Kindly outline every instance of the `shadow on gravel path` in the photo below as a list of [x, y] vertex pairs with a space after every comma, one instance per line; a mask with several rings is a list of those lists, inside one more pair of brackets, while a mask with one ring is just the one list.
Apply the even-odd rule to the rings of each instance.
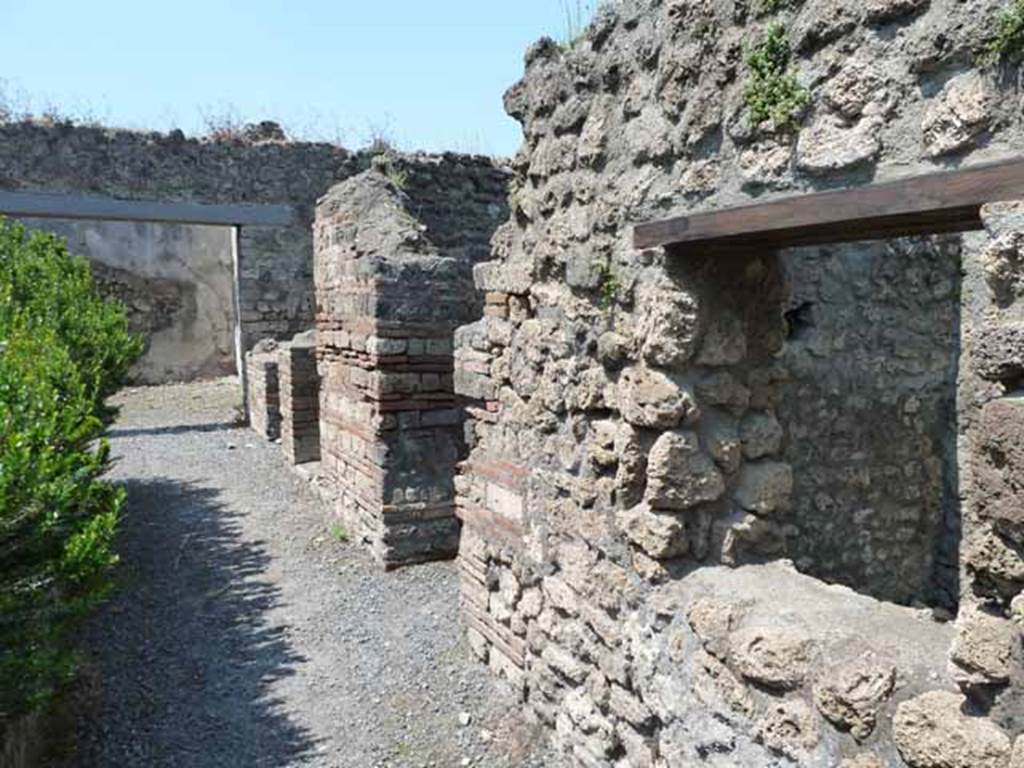
[[[106, 648], [93, 677], [99, 680], [92, 719], [101, 725], [80, 732], [74, 766], [211, 766], [289, 766], [301, 764], [318, 746], [310, 734], [291, 720], [270, 692], [274, 682], [291, 675], [305, 659], [293, 651], [281, 628], [270, 626], [263, 617], [280, 602], [280, 589], [263, 578], [270, 559], [261, 542], [244, 541], [238, 523], [239, 515], [218, 501], [218, 490], [160, 478], [127, 481], [128, 500], [119, 546], [123, 563], [122, 584], [99, 618], [83, 631], [85, 646]], [[118, 739], [104, 738], [107, 732], [122, 734]]]

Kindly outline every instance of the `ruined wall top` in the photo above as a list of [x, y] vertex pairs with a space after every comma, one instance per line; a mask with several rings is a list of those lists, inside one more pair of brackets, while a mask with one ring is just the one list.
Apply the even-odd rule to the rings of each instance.
[[[306, 221], [311, 221], [314, 201], [331, 186], [369, 167], [380, 151], [372, 150], [351, 151], [334, 144], [323, 142], [288, 141], [276, 134], [216, 139], [186, 137], [180, 130], [163, 133], [99, 127], [24, 121], [0, 124], [0, 189], [93, 194], [130, 199], [144, 199], [214, 203], [264, 203], [297, 205]], [[447, 167], [464, 165], [493, 166], [494, 160], [480, 156], [414, 154], [408, 156], [444, 172]]]

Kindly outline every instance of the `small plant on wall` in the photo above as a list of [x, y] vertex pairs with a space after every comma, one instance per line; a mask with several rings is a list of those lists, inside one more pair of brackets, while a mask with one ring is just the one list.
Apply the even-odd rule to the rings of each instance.
[[755, 127], [769, 121], [776, 130], [795, 130], [801, 110], [811, 101], [809, 91], [800, 84], [791, 66], [792, 53], [782, 24], [772, 24], [759, 42], [748, 51], [746, 61], [749, 71], [745, 94], [751, 125]]
[[1013, 0], [996, 18], [994, 34], [987, 41], [982, 52], [983, 61], [990, 64], [996, 64], [1002, 61], [1008, 61], [1016, 64], [1024, 61], [1024, 0]]
[[619, 279], [610, 265], [605, 265], [601, 271], [599, 288], [600, 292], [600, 304], [603, 311], [607, 313], [611, 311], [620, 294], [621, 286]]
[[564, 19], [564, 31], [561, 43], [563, 48], [568, 49], [573, 47], [583, 35], [589, 20], [593, 15], [596, 9], [595, 3], [591, 1], [579, 0], [558, 0]]

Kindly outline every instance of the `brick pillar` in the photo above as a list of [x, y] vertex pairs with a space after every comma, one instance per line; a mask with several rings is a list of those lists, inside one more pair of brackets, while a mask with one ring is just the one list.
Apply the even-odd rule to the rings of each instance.
[[281, 415], [280, 411], [278, 365], [278, 345], [269, 339], [258, 343], [255, 348], [246, 354], [246, 381], [250, 423], [255, 431], [269, 440], [276, 440], [280, 435]]
[[282, 446], [286, 456], [292, 464], [301, 464], [320, 460], [319, 399], [319, 378], [317, 370], [315, 339], [312, 333], [298, 335], [278, 353], [278, 366], [280, 389], [281, 432]]
[[424, 235], [425, 228], [408, 210], [408, 198], [373, 171], [336, 186], [319, 204], [315, 229], [318, 353], [321, 376], [321, 454], [324, 472], [339, 495], [337, 511], [353, 537], [364, 541], [386, 567], [455, 556], [460, 528], [454, 512], [454, 468], [463, 455], [463, 418], [453, 391], [452, 331], [474, 310], [471, 268], [464, 257], [446, 255]]

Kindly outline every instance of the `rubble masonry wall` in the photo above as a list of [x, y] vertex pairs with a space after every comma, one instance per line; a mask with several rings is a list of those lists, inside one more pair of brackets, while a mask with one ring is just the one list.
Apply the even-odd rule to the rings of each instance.
[[[986, 209], [986, 234], [726, 257], [632, 248], [632, 224], [779, 195], [831, 189], [1013, 156], [1022, 144], [1021, 93], [1013, 72], [976, 64], [1002, 3], [995, 0], [872, 0], [860, 4], [826, 0], [760, 5], [734, 0], [627, 0], [601, 11], [587, 33], [568, 47], [542, 40], [527, 53], [525, 78], [506, 94], [506, 109], [523, 124], [525, 143], [516, 157], [510, 219], [495, 236], [492, 261], [474, 268], [475, 286], [487, 295], [484, 318], [456, 331], [455, 390], [473, 401], [466, 433], [470, 452], [456, 481], [458, 513], [464, 524], [459, 555], [468, 638], [480, 657], [521, 691], [527, 710], [550, 728], [574, 764], [590, 766], [1014, 766], [1020, 765], [1022, 558], [1015, 388], [1020, 385], [1015, 306], [1021, 241], [1014, 207]], [[810, 96], [791, 130], [752, 123], [746, 54], [777, 21], [793, 53], [788, 63]], [[903, 607], [818, 581], [816, 575], [895, 602], [927, 601], [937, 608]], [[974, 367], [985, 349], [986, 380]]]

